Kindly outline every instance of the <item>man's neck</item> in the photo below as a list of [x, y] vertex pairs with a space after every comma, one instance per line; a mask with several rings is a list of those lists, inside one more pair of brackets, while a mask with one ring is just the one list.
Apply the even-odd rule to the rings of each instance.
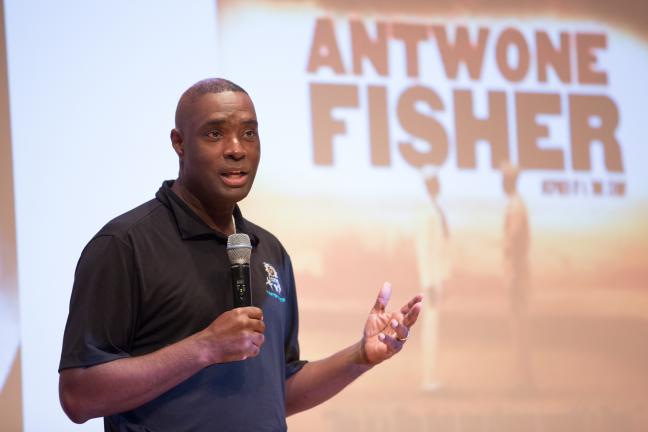
[[236, 232], [233, 215], [235, 203], [228, 206], [212, 207], [208, 206], [186, 188], [181, 179], [177, 179], [171, 186], [172, 191], [179, 197], [212, 229], [225, 235], [230, 235]]

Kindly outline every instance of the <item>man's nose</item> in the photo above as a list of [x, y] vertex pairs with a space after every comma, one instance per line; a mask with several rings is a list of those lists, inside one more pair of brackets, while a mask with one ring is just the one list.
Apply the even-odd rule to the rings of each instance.
[[238, 137], [235, 136], [228, 140], [224, 153], [224, 157], [232, 159], [237, 160], [243, 159], [246, 155], [245, 149]]

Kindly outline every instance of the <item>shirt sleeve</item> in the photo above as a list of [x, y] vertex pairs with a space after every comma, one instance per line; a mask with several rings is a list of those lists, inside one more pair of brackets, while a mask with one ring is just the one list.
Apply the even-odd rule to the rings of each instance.
[[285, 269], [284, 273], [287, 277], [288, 289], [286, 293], [288, 297], [287, 301], [290, 308], [290, 318], [285, 337], [285, 375], [286, 380], [299, 371], [308, 362], [300, 359], [300, 352], [298, 340], [299, 323], [298, 312], [298, 307], [294, 275], [292, 265], [289, 257], [285, 255], [284, 265]]
[[87, 367], [130, 356], [129, 347], [132, 340], [133, 325], [136, 307], [136, 279], [133, 262], [133, 254], [131, 246], [113, 235], [97, 235], [84, 249], [77, 265], [64, 337], [59, 371], [66, 368]]

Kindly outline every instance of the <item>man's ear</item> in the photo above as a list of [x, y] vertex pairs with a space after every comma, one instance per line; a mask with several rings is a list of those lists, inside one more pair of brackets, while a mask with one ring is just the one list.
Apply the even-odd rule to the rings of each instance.
[[174, 149], [180, 160], [182, 160], [184, 153], [184, 144], [182, 135], [181, 131], [176, 128], [173, 128], [170, 133], [171, 142]]

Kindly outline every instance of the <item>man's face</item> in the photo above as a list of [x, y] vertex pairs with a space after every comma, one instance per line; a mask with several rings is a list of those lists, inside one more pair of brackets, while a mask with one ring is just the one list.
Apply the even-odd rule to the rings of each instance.
[[172, 132], [173, 145], [180, 158], [180, 177], [187, 190], [205, 205], [210, 207], [233, 204], [245, 198], [251, 189], [256, 173], [260, 157], [260, 143], [255, 109], [249, 96], [242, 92], [227, 92], [204, 94], [184, 110], [180, 124]]

